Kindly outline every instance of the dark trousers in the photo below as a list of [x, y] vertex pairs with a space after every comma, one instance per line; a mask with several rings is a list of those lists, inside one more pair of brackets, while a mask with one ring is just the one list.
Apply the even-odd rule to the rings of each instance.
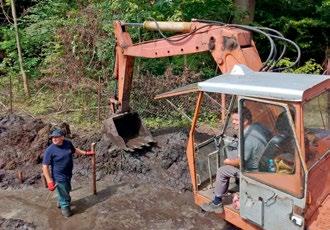
[[70, 207], [71, 199], [70, 193], [71, 189], [71, 183], [69, 182], [56, 182], [57, 185], [56, 190], [58, 202], [62, 210], [63, 209], [68, 208]]
[[226, 193], [228, 189], [229, 183], [231, 177], [239, 178], [239, 176], [240, 170], [237, 168], [233, 166], [227, 165], [225, 165], [218, 168], [216, 177], [215, 188], [214, 190], [215, 196], [220, 197], [221, 197]]

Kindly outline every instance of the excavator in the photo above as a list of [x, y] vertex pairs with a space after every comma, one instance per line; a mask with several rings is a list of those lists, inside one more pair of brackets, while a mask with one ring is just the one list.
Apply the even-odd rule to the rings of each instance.
[[[167, 92], [156, 96], [156, 100], [191, 93], [196, 94], [196, 104], [188, 139], [186, 150], [188, 165], [191, 178], [195, 203], [200, 206], [213, 200], [217, 170], [224, 165], [225, 159], [231, 159], [234, 152], [239, 153], [240, 163], [238, 181], [238, 191], [233, 180], [233, 185], [223, 197], [224, 211], [216, 215], [242, 229], [259, 229], [276, 230], [281, 229], [298, 230], [323, 230], [330, 229], [330, 170], [330, 75], [318, 75], [283, 73], [259, 72], [254, 71], [243, 65], [235, 65], [230, 72], [216, 77]], [[259, 152], [255, 152], [254, 157], [258, 158], [258, 168], [251, 170], [247, 164], [247, 156], [248, 152], [244, 146], [248, 137], [248, 132], [244, 126], [242, 107], [249, 109], [251, 113], [251, 124], [259, 124], [266, 128], [271, 134], [264, 148]], [[202, 126], [213, 126], [212, 122], [203, 118], [203, 109], [208, 107], [210, 103], [204, 99], [208, 93], [229, 95], [231, 99], [224, 125], [220, 132], [209, 135], [201, 135]], [[234, 107], [238, 106], [240, 125], [238, 133], [233, 133], [230, 120], [230, 115]]]
[[[199, 206], [213, 200], [217, 168], [224, 166], [224, 160], [238, 153], [240, 158], [239, 177], [234, 182], [239, 188], [238, 192], [230, 188], [223, 198], [224, 211], [216, 215], [242, 229], [260, 229], [275, 230], [279, 229], [320, 230], [330, 229], [329, 221], [330, 199], [329, 169], [330, 163], [330, 76], [300, 74], [278, 73], [282, 68], [276, 68], [276, 63], [283, 55], [286, 47], [282, 47], [281, 52], [275, 48], [272, 38], [277, 38], [287, 42], [296, 47], [294, 43], [269, 28], [254, 28], [237, 25], [229, 25], [202, 20], [189, 22], [159, 22], [129, 23], [114, 21], [114, 28], [116, 39], [116, 58], [114, 74], [117, 80], [117, 91], [110, 101], [112, 114], [105, 122], [105, 131], [108, 138], [117, 146], [128, 151], [132, 151], [151, 144], [154, 140], [136, 112], [132, 111], [129, 104], [134, 62], [134, 57], [156, 58], [205, 52], [209, 51], [223, 74], [205, 81], [185, 86], [156, 96], [155, 99], [159, 99], [191, 93], [196, 94], [196, 103], [186, 150], [189, 171], [191, 178], [194, 201]], [[243, 123], [242, 107], [250, 109], [252, 115], [251, 122], [260, 124], [268, 129], [270, 136], [263, 151], [258, 153], [259, 161], [257, 169], [251, 170], [246, 166], [245, 153], [245, 135]], [[223, 105], [216, 111], [224, 114], [218, 118], [225, 118], [217, 132], [201, 135], [204, 126], [214, 127], [214, 122], [203, 118], [203, 108], [208, 108], [210, 103], [205, 99], [207, 94], [227, 95], [231, 100], [224, 112]], [[127, 30], [127, 26], [139, 26], [161, 33], [165, 31], [180, 34], [155, 40], [134, 44]], [[251, 31], [263, 33], [271, 43], [271, 50], [266, 61], [262, 63], [251, 35]], [[237, 105], [240, 121], [238, 133], [233, 132], [229, 116]], [[300, 55], [299, 47], [297, 58], [293, 65], [298, 62]], [[222, 96], [222, 103], [226, 99]]]
[[[104, 132], [106, 137], [119, 148], [129, 151], [133, 151], [148, 146], [154, 142], [149, 130], [144, 125], [138, 114], [130, 109], [130, 97], [132, 82], [134, 61], [135, 57], [154, 58], [160, 58], [181, 55], [194, 54], [204, 52], [210, 52], [221, 72], [226, 73], [232, 69], [235, 64], [244, 64], [253, 70], [260, 71], [270, 70], [275, 65], [276, 61], [274, 58], [276, 51], [272, 37], [292, 42], [286, 39], [279, 33], [274, 30], [267, 28], [263, 28], [259, 29], [247, 26], [239, 25], [228, 25], [211, 21], [199, 20], [193, 20], [190, 22], [168, 22], [146, 21], [143, 23], [127, 23], [119, 21], [114, 21], [114, 33], [116, 38], [114, 75], [117, 83], [115, 95], [110, 100], [111, 115], [104, 123]], [[147, 30], [158, 31], [164, 38], [137, 43], [133, 43], [128, 30], [129, 26], [140, 26]], [[256, 47], [252, 37], [251, 31], [261, 33], [269, 39], [271, 44], [271, 50], [265, 63], [262, 63]], [[163, 32], [171, 32], [176, 34], [170, 37], [165, 37]], [[221, 102], [224, 109], [225, 107], [225, 95], [222, 95]], [[263, 31], [272, 31], [271, 35]], [[224, 118], [225, 109], [221, 111]], [[286, 49], [284, 48], [280, 58]]]

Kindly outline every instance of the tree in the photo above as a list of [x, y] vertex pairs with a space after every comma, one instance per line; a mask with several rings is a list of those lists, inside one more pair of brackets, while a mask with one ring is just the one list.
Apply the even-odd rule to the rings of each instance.
[[23, 83], [25, 95], [28, 97], [30, 96], [29, 90], [29, 86], [27, 77], [26, 73], [24, 69], [22, 53], [21, 48], [19, 37], [19, 33], [17, 25], [17, 21], [15, 4], [14, 0], [11, 0], [11, 5], [12, 15], [14, 23], [15, 32], [17, 48], [18, 56], [19, 61], [20, 69], [22, 76]]
[[254, 19], [255, 9], [255, 0], [234, 0], [235, 4], [235, 6], [243, 12], [243, 13], [246, 12], [246, 13], [242, 20], [243, 23], [246, 24], [252, 23]]
[[270, 0], [265, 0], [261, 1], [256, 1], [255, 22], [256, 24], [276, 29], [281, 32], [287, 37], [296, 42], [302, 51], [302, 63], [312, 59], [316, 60], [317, 63], [321, 63], [324, 59], [325, 51], [328, 45], [328, 41], [330, 25], [329, 26], [330, 14], [330, 4], [329, 0], [301, 0], [299, 1], [283, 0], [274, 1]]

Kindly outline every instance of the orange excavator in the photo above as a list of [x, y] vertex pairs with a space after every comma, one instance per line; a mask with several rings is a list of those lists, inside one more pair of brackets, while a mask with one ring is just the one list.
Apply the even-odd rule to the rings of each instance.
[[[214, 199], [215, 191], [219, 185], [218, 173], [220, 168], [233, 167], [224, 163], [228, 159], [237, 159], [238, 154], [240, 163], [235, 181], [228, 183], [228, 192], [222, 195], [223, 211], [216, 215], [242, 229], [257, 230], [261, 229], [272, 230], [284, 229], [295, 230], [330, 230], [329, 218], [330, 214], [330, 174], [329, 170], [330, 164], [330, 75], [320, 75], [284, 73], [256, 72], [243, 65], [236, 65], [231, 72], [200, 82], [157, 95], [156, 99], [194, 93], [196, 97], [195, 111], [192, 120], [186, 148], [186, 154], [193, 190], [194, 202], [202, 207]], [[212, 134], [206, 127], [212, 127], [220, 122], [203, 118], [204, 110], [210, 105], [209, 101], [204, 99], [208, 93], [220, 95], [224, 93], [231, 98], [226, 119], [220, 131]], [[251, 124], [258, 124], [266, 127], [270, 135], [268, 141], [263, 149], [253, 152], [257, 167], [253, 169], [249, 168], [248, 164], [250, 149], [246, 147], [251, 130], [243, 121], [244, 115], [243, 108], [247, 108], [251, 113]], [[230, 117], [237, 103], [240, 121], [238, 133], [232, 132], [234, 124], [230, 121]]]
[[[124, 150], [133, 151], [149, 145], [153, 143], [153, 139], [150, 132], [146, 128], [137, 113], [131, 110], [130, 103], [130, 96], [132, 81], [134, 61], [135, 57], [154, 58], [159, 58], [172, 56], [192, 54], [204, 52], [210, 52], [221, 72], [225, 73], [231, 70], [235, 64], [244, 64], [254, 71], [263, 71], [272, 69], [275, 65], [276, 50], [272, 38], [278, 38], [287, 41], [282, 35], [274, 30], [267, 28], [258, 28], [240, 25], [228, 25], [211, 21], [195, 20], [191, 22], [165, 22], [147, 21], [143, 23], [126, 23], [119, 21], [114, 21], [114, 33], [116, 38], [114, 75], [117, 81], [117, 86], [115, 94], [110, 100], [111, 114], [104, 124], [104, 133], [115, 145]], [[158, 31], [164, 38], [134, 44], [127, 30], [128, 26], [140, 26], [147, 30]], [[252, 37], [251, 31], [263, 33], [271, 43], [271, 51], [264, 65], [261, 60]], [[162, 32], [169, 32], [180, 33], [170, 37], [165, 37]], [[224, 94], [222, 97], [222, 106], [225, 102]], [[281, 57], [285, 50], [285, 46], [280, 56]], [[271, 34], [263, 31], [271, 32]]]

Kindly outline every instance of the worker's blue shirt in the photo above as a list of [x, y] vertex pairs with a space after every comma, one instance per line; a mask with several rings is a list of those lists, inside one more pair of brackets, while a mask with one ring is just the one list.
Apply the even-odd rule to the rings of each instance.
[[50, 145], [45, 151], [43, 160], [43, 164], [46, 165], [50, 165], [51, 169], [52, 177], [55, 182], [69, 182], [71, 181], [73, 166], [73, 155], [75, 151], [75, 149], [73, 145], [70, 141], [66, 140], [64, 140], [63, 144], [60, 146], [53, 144]]

